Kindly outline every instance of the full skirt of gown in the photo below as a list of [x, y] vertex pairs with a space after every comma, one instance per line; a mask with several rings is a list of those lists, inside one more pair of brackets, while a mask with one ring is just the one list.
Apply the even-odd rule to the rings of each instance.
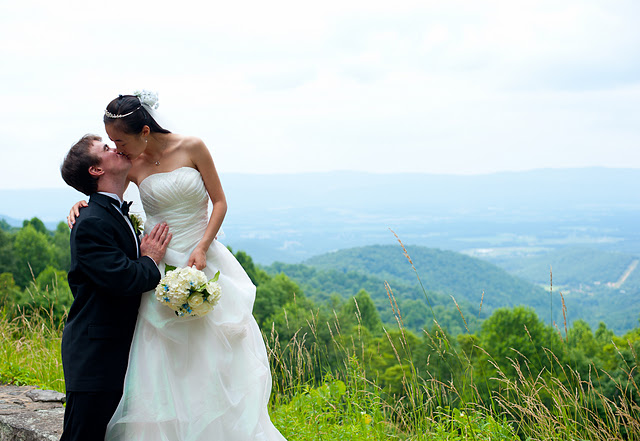
[[[143, 294], [131, 349], [122, 399], [107, 428], [106, 441], [285, 441], [270, 420], [267, 409], [271, 388], [271, 375], [264, 341], [252, 313], [255, 296], [255, 287], [241, 266], [224, 245], [214, 240], [207, 253], [207, 265], [204, 271], [209, 280], [220, 270], [219, 282], [222, 290], [221, 299], [212, 312], [202, 317], [177, 317], [173, 311], [156, 300], [153, 291]], [[173, 237], [164, 259], [158, 266], [163, 274], [165, 263], [179, 267], [186, 267], [189, 256], [203, 235], [208, 221], [208, 194], [198, 171], [187, 166], [170, 172], [153, 174], [140, 183], [139, 190], [147, 218], [145, 228], [149, 230], [159, 222], [167, 222]]]

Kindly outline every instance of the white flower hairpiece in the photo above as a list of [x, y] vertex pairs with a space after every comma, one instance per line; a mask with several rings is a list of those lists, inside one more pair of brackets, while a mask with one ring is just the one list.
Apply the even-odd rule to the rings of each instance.
[[158, 98], [158, 93], [145, 90], [136, 90], [133, 95], [138, 97], [141, 103], [142, 104], [147, 106], [152, 109], [156, 109], [159, 107]]

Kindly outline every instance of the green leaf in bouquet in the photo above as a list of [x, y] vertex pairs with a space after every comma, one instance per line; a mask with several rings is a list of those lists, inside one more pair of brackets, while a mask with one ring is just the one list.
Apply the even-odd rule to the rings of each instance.
[[169, 272], [174, 270], [178, 268], [177, 267], [172, 265], [166, 264], [165, 265], [165, 275]]
[[220, 273], [220, 271], [217, 271], [213, 278], [212, 280], [211, 278], [211, 281], [216, 282], [218, 280]]

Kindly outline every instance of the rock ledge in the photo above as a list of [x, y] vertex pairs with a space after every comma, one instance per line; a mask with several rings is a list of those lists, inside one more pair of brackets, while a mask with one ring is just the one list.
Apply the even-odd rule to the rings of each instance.
[[64, 409], [63, 405], [64, 394], [52, 391], [46, 391], [27, 386], [0, 385], [0, 441], [58, 441], [62, 433]]

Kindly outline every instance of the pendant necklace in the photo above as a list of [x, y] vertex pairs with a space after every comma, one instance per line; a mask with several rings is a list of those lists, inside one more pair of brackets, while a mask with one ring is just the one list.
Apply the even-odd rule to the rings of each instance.
[[[168, 144], [169, 140], [167, 140], [164, 145], [160, 153], [160, 157], [162, 156], [162, 152], [164, 152], [164, 149], [165, 151]], [[157, 166], [161, 166], [160, 165], [159, 159], [155, 161], [155, 165]]]

